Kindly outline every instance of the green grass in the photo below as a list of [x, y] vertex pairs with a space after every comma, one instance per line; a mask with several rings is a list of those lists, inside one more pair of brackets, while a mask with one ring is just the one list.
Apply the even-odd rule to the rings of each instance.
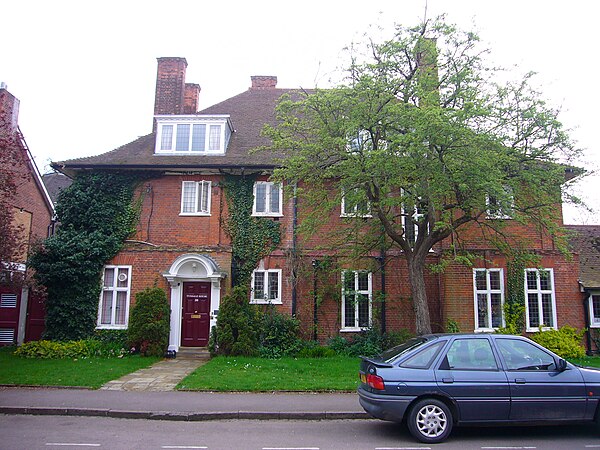
[[337, 356], [328, 358], [283, 358], [274, 360], [248, 357], [220, 357], [214, 358], [191, 374], [179, 383], [177, 389], [194, 390], [226, 391], [354, 391], [358, 385], [358, 378], [359, 358]]
[[0, 384], [17, 385], [59, 386], [98, 388], [107, 382], [118, 378], [139, 369], [144, 368], [159, 360], [160, 358], [132, 356], [121, 358], [54, 359], [28, 359], [13, 355], [14, 348], [0, 348]]
[[596, 357], [591, 357], [587, 356], [583, 358], [570, 358], [569, 361], [575, 364], [577, 364], [586, 367], [595, 367], [600, 368], [600, 357], [594, 356]]

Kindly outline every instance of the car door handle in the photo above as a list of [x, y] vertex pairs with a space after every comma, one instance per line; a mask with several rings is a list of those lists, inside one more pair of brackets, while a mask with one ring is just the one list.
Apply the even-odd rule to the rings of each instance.
[[442, 382], [448, 384], [450, 384], [454, 382], [454, 380], [451, 376], [450, 378], [442, 378]]
[[523, 378], [516, 378], [515, 381], [516, 384], [525, 384], [526, 382], [527, 381]]

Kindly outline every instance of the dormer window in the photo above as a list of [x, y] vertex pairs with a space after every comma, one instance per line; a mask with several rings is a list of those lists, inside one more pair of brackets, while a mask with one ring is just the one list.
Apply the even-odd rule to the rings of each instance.
[[155, 117], [157, 124], [157, 130], [155, 154], [183, 155], [196, 154], [225, 154], [233, 128], [228, 115], [209, 116], [205, 115], [162, 115]]

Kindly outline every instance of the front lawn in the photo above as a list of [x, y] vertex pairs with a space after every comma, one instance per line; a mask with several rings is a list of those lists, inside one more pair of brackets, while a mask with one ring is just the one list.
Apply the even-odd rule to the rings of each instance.
[[600, 357], [596, 356], [593, 357], [587, 356], [583, 358], [570, 358], [569, 361], [575, 364], [586, 367], [593, 367], [600, 368]]
[[17, 385], [87, 387], [97, 389], [107, 382], [142, 368], [149, 366], [160, 359], [155, 357], [128, 356], [121, 358], [99, 358], [95, 357], [78, 359], [29, 359], [13, 355], [14, 347], [0, 349], [0, 384]]
[[231, 391], [354, 391], [358, 385], [359, 358], [355, 357], [336, 356], [327, 358], [296, 358], [266, 359], [250, 357], [220, 357], [214, 358], [191, 374], [179, 383], [177, 388], [184, 390]]

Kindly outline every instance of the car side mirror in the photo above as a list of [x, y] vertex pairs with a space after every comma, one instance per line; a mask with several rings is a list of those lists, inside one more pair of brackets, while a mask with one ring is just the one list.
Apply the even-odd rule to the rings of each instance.
[[567, 369], [567, 363], [565, 359], [560, 358], [558, 361], [558, 363], [557, 370], [561, 372]]

